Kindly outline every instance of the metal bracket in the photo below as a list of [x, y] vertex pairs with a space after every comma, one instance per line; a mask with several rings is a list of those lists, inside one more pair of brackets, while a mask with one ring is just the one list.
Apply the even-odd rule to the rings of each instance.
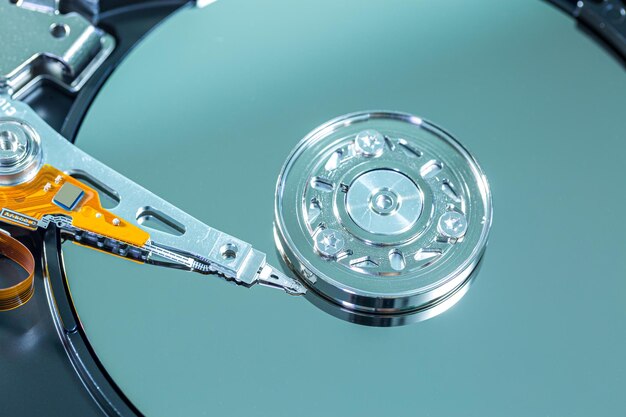
[[11, 95], [14, 99], [18, 99], [43, 80], [50, 80], [72, 93], [78, 91], [88, 79], [111, 53], [115, 47], [115, 38], [90, 24], [88, 20], [76, 13], [60, 14], [53, 9], [58, 5], [55, 1], [37, 1], [12, 3], [7, 0], [0, 0], [0, 15], [2, 19], [0, 26], [0, 57], [0, 93]]

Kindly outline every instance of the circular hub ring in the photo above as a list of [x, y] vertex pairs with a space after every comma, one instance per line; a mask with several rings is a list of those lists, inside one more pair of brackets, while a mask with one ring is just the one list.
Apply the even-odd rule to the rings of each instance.
[[276, 193], [276, 242], [287, 263], [317, 294], [348, 310], [389, 315], [421, 311], [454, 292], [465, 284], [478, 263], [485, 248], [491, 221], [491, 198], [487, 181], [475, 160], [455, 139], [438, 127], [409, 114], [386, 112], [366, 112], [339, 117], [316, 129], [304, 138], [291, 154], [281, 172]]

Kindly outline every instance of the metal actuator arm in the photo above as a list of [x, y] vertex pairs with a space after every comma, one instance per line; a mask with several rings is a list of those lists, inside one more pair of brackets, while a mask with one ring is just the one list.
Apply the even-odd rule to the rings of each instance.
[[[27, 228], [47, 227], [52, 221], [76, 243], [93, 247], [120, 256], [143, 262], [186, 269], [204, 273], [216, 273], [239, 284], [250, 286], [257, 283], [282, 289], [291, 294], [303, 294], [306, 290], [300, 282], [281, 273], [267, 264], [265, 254], [253, 248], [250, 244], [210, 227], [123, 176], [71, 144], [50, 127], [27, 105], [5, 95], [0, 97], [0, 184], [1, 220]], [[113, 197], [119, 203], [112, 209], [104, 209], [100, 203], [98, 190]], [[159, 230], [146, 226], [152, 220], [165, 227]]]

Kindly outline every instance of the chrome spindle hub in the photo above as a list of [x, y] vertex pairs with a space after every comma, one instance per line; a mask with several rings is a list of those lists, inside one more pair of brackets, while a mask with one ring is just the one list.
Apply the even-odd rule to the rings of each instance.
[[379, 112], [353, 114], [338, 118], [318, 128], [305, 137], [292, 153], [283, 169], [277, 186], [276, 219], [278, 245], [287, 262], [315, 292], [344, 309], [367, 315], [401, 316], [430, 309], [459, 294], [477, 265], [485, 248], [491, 221], [491, 196], [485, 177], [476, 162], [454, 138], [438, 127], [408, 114]]

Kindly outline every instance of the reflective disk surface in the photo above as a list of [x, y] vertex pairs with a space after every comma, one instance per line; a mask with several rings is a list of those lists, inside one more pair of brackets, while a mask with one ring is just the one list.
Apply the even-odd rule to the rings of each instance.
[[79, 147], [205, 222], [249, 242], [268, 254], [270, 264], [280, 265], [272, 234], [276, 177], [291, 149], [313, 128], [337, 116], [362, 110], [387, 109], [419, 115], [446, 129], [471, 150], [490, 180], [495, 215], [481, 270], [466, 295], [451, 309], [432, 319], [403, 327], [379, 328], [354, 325], [326, 313], [306, 300], [260, 286], [247, 290], [217, 278], [139, 265], [68, 244], [63, 247], [73, 300], [96, 354], [132, 402], [147, 416], [455, 416], [618, 416], [626, 413], [623, 395], [626, 384], [626, 235], [624, 179], [626, 74], [622, 65], [575, 26], [575, 22], [545, 2], [510, 1], [265, 1], [221, 0], [201, 9], [186, 9], [173, 16], [148, 37], [112, 75], [88, 113], [77, 139]]

